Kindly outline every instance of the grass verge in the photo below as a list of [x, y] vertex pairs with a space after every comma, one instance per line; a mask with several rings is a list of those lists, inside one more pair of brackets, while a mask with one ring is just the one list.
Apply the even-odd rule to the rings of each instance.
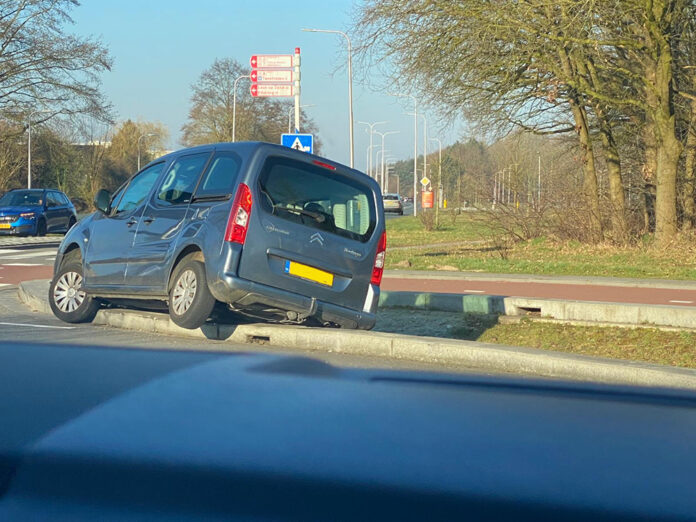
[[[422, 225], [414, 217], [389, 220], [387, 227], [388, 246], [386, 260], [386, 269], [403, 269], [488, 272], [497, 273], [595, 276], [652, 279], [696, 280], [696, 238], [692, 235], [682, 235], [671, 245], [659, 247], [649, 243], [621, 246], [603, 243], [599, 244], [585, 244], [574, 241], [559, 241], [548, 238], [539, 238], [524, 242], [512, 243], [497, 239], [485, 224], [475, 221], [473, 217], [462, 215], [455, 224], [447, 224], [440, 230], [425, 233]], [[402, 249], [392, 249], [397, 246], [410, 247]], [[471, 243], [477, 240], [485, 243]]]
[[514, 346], [520, 346], [578, 354], [611, 358], [691, 368], [696, 368], [696, 332], [686, 331], [665, 331], [649, 328], [639, 328], [595, 327], [537, 322], [530, 320], [524, 320], [517, 324], [487, 324], [485, 329], [480, 328], [482, 324], [473, 324], [471, 328], [452, 330], [452, 335], [457, 338]]

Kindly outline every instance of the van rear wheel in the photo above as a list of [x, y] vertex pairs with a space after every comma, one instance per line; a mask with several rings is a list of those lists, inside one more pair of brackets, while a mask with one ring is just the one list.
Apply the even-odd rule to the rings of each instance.
[[177, 325], [187, 329], [195, 329], [201, 327], [209, 317], [214, 307], [216, 301], [208, 289], [204, 263], [191, 256], [186, 256], [177, 266], [172, 275], [169, 296], [169, 313], [172, 320]]

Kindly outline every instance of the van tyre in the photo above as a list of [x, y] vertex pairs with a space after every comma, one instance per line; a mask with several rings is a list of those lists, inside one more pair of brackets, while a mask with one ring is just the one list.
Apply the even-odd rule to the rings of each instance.
[[169, 296], [169, 313], [172, 320], [177, 325], [187, 329], [196, 329], [202, 326], [212, 313], [216, 301], [208, 289], [204, 263], [191, 256], [186, 256], [177, 266], [172, 275]]
[[52, 279], [49, 289], [49, 304], [55, 316], [64, 322], [73, 323], [91, 322], [100, 308], [100, 302], [85, 293], [82, 288], [83, 272], [79, 251], [74, 251], [65, 256], [57, 273]]

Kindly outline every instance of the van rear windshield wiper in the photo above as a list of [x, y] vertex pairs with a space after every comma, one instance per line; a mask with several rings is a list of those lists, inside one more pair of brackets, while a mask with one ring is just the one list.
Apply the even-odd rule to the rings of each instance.
[[322, 223], [326, 220], [326, 216], [322, 213], [309, 211], [302, 209], [291, 208], [275, 205], [274, 210], [276, 209], [288, 212], [293, 213], [304, 215], [315, 219], [318, 223]]

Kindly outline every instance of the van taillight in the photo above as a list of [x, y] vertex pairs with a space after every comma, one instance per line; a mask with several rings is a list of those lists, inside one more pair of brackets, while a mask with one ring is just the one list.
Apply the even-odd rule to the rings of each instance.
[[381, 283], [383, 272], [385, 259], [386, 243], [386, 230], [382, 234], [378, 243], [377, 251], [372, 272], [371, 283], [379, 286]]
[[249, 188], [245, 183], [240, 183], [233, 202], [225, 234], [225, 241], [244, 244], [246, 236], [252, 204], [252, 196]]

